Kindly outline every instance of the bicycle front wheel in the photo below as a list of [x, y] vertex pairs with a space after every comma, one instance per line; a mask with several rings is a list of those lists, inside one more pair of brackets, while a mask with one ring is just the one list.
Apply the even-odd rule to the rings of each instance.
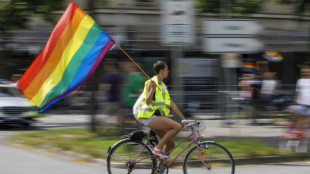
[[183, 165], [183, 170], [184, 174], [234, 174], [235, 166], [233, 158], [229, 151], [224, 147], [216, 143], [212, 142], [204, 142], [199, 145], [199, 147], [202, 159], [202, 161], [200, 157], [199, 152], [196, 146], [190, 149], [190, 151], [186, 154]]
[[118, 142], [109, 150], [107, 160], [107, 165], [108, 173], [111, 174], [154, 174], [156, 169], [156, 160], [152, 153], [150, 147], [139, 141], [134, 141], [127, 139], [125, 139]]

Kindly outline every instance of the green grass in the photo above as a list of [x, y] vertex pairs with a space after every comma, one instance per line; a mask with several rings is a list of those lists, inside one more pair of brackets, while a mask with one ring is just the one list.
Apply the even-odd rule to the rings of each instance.
[[234, 157], [239, 157], [258, 156], [264, 156], [283, 155], [287, 155], [293, 153], [289, 151], [279, 151], [277, 148], [268, 146], [269, 145], [256, 141], [252, 140], [238, 139], [240, 140], [222, 141], [217, 142], [227, 148], [228, 148], [231, 153]]
[[112, 146], [118, 139], [114, 137], [109, 137], [104, 139], [100, 136], [94, 133], [90, 133], [87, 129], [77, 128], [69, 128], [67, 129], [60, 129], [48, 130], [36, 132], [31, 132], [19, 134], [12, 137], [12, 140], [20, 141], [29, 145], [38, 146], [45, 146], [57, 148], [66, 151], [71, 151], [87, 155], [98, 158], [105, 158], [108, 147]]
[[[97, 134], [89, 132], [89, 130], [85, 128], [68, 128], [66, 129], [57, 129], [47, 130], [35, 132], [30, 132], [18, 134], [11, 137], [12, 140], [25, 143], [25, 144], [35, 146], [44, 146], [56, 148], [66, 151], [71, 151], [97, 158], [106, 158], [108, 148], [114, 144], [122, 138], [118, 137], [112, 136], [103, 137]], [[276, 148], [272, 147], [260, 142], [252, 140], [238, 139], [239, 140], [234, 140], [216, 141], [220, 144], [227, 148], [235, 158], [236, 157], [260, 156], [279, 155], [287, 155], [293, 152], [286, 152], [280, 151]], [[171, 156], [174, 156], [180, 152], [186, 145], [184, 142], [181, 146], [172, 152]], [[180, 138], [176, 138], [176, 144], [182, 139]], [[179, 158], [181, 161], [186, 153], [185, 153]]]

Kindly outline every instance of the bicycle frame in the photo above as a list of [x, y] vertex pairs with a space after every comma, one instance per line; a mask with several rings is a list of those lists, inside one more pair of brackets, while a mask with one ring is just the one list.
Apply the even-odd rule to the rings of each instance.
[[191, 130], [192, 131], [190, 135], [189, 135], [181, 141], [172, 149], [167, 153], [170, 153], [175, 149], [185, 142], [189, 137], [193, 137], [193, 140], [184, 147], [181, 152], [174, 157], [167, 165], [168, 166], [169, 166], [180, 156], [192, 145], [192, 144], [197, 143], [195, 144], [198, 150], [200, 159], [205, 166], [208, 167], [208, 165], [203, 161], [201, 153], [199, 146], [200, 138], [197, 138], [197, 136], [194, 130], [193, 129], [192, 127]]
[[[202, 155], [199, 147], [200, 137], [198, 138], [195, 131], [194, 131], [192, 127], [191, 126], [191, 131], [192, 131], [190, 135], [189, 135], [181, 141], [172, 149], [167, 153], [170, 153], [175, 149], [185, 142], [188, 138], [193, 137], [193, 140], [184, 147], [181, 152], [174, 157], [167, 165], [168, 166], [169, 166], [180, 156], [193, 144], [195, 143], [196, 146], [198, 150], [200, 159], [203, 164], [207, 167], [209, 167], [204, 161], [202, 157]], [[145, 144], [131, 161], [131, 163], [139, 162], [144, 159], [149, 157], [145, 157], [140, 159], [138, 158], [148, 144], [150, 144], [151, 139], [152, 137], [148, 139], [148, 140]], [[152, 156], [153, 159], [156, 156]]]

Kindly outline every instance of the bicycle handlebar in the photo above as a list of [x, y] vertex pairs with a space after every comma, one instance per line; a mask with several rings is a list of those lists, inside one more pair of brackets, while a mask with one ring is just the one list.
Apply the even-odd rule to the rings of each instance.
[[184, 126], [186, 127], [197, 126], [201, 123], [199, 121], [195, 120], [182, 120], [182, 124], [188, 123], [188, 124]]

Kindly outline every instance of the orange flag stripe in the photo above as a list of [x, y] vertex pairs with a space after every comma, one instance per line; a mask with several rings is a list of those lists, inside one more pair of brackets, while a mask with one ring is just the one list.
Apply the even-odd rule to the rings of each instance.
[[[31, 82], [37, 75], [41, 70], [46, 63], [55, 46], [61, 35], [64, 30], [70, 22], [70, 18], [71, 19], [74, 12], [77, 8], [77, 7], [78, 6], [71, 2], [67, 9], [71, 9], [70, 10], [66, 10], [62, 17], [60, 19], [58, 23], [58, 27], [54, 29], [47, 43], [44, 48], [39, 54], [20, 79], [19, 81], [18, 88], [23, 92]], [[67, 17], [70, 16], [69, 18]]]
[[42, 69], [34, 79], [24, 91], [24, 94], [27, 94], [27, 98], [32, 99], [32, 97], [36, 95], [41, 86], [54, 70], [59, 62], [66, 47], [72, 38], [81, 21], [86, 15], [80, 8], [76, 9], [71, 21], [70, 22], [65, 29], [56, 45], [49, 58], [47, 58], [48, 60], [45, 65]]

